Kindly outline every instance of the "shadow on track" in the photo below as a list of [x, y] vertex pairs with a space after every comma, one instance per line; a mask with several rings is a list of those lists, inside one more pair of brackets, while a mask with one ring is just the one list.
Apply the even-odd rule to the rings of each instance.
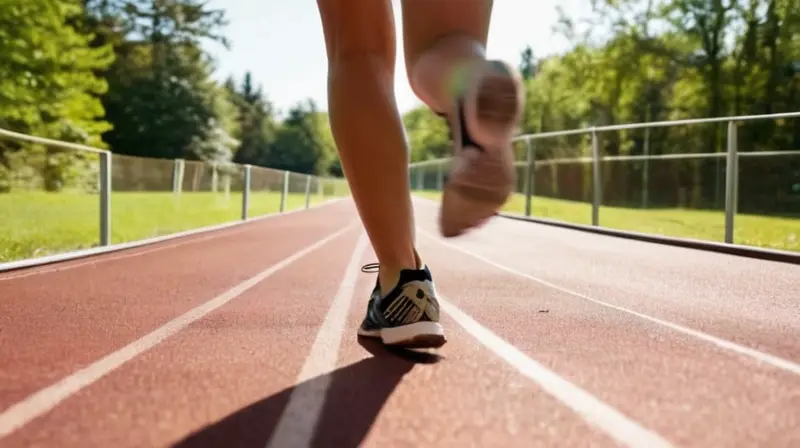
[[417, 364], [430, 364], [438, 362], [442, 357], [430, 353], [386, 348], [376, 341], [359, 339], [359, 344], [374, 356], [294, 386], [252, 404], [190, 435], [172, 446], [180, 448], [209, 447], [254, 447], [263, 448], [272, 435], [293, 391], [300, 386], [315, 388], [325, 382], [329, 384], [321, 414], [317, 422], [316, 433], [312, 441], [312, 447], [356, 448], [362, 443], [383, 406], [405, 375]]

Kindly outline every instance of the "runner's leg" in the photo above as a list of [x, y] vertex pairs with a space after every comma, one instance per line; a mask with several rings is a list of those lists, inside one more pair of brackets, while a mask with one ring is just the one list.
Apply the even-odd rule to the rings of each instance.
[[358, 210], [380, 264], [380, 280], [385, 289], [397, 283], [401, 268], [418, 268], [414, 250], [414, 227], [407, 162], [407, 149], [401, 119], [397, 110], [394, 93], [394, 77], [396, 48], [394, 22], [390, 2], [383, 0], [318, 0], [328, 56], [328, 89], [329, 117], [339, 156]]
[[379, 261], [378, 279], [370, 297], [366, 315], [358, 331], [358, 335], [379, 338], [386, 344], [410, 347], [439, 347], [447, 341], [439, 321], [439, 307], [430, 271], [421, 263], [415, 248], [413, 211], [411, 204], [405, 137], [394, 94], [395, 36], [391, 2], [387, 0], [317, 0], [322, 20], [328, 58], [328, 95], [330, 122], [342, 165], [362, 220]]
[[513, 190], [515, 178], [510, 140], [521, 113], [523, 96], [519, 74], [513, 66], [497, 61], [485, 61], [485, 50], [493, 4], [493, 0], [402, 0], [405, 56], [408, 77], [415, 94], [437, 113], [447, 116], [453, 137], [454, 151], [454, 163], [444, 192], [440, 217], [440, 227], [444, 236], [456, 236], [486, 220], [497, 212]]

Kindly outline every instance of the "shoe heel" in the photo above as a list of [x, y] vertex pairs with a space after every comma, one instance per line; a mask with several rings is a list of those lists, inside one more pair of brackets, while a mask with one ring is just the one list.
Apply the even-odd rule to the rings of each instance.
[[487, 61], [487, 68], [476, 81], [475, 85], [466, 103], [465, 118], [468, 122], [468, 127], [476, 141], [486, 147], [506, 147], [513, 136], [524, 107], [522, 94], [523, 86], [515, 69], [502, 62], [494, 61]]
[[381, 338], [384, 344], [394, 346], [408, 348], [436, 348], [440, 347], [446, 343], [443, 327], [437, 322], [424, 321], [398, 327], [388, 328], [381, 329]]

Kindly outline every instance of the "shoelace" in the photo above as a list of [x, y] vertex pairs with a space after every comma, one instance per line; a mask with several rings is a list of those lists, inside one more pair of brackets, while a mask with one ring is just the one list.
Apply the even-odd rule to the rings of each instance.
[[365, 273], [374, 273], [379, 271], [379, 263], [375, 262], [377, 263], [370, 263], [366, 264], [361, 267], [361, 271]]

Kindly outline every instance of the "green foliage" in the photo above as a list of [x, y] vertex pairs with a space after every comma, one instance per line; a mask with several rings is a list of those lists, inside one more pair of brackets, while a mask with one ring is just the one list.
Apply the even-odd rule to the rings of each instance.
[[[521, 49], [519, 65], [526, 85], [526, 103], [521, 130], [526, 133], [563, 130], [625, 123], [800, 111], [800, 10], [794, 0], [655, 0], [647, 3], [631, 0], [587, 0], [586, 9], [577, 16], [562, 15], [558, 30], [573, 43], [571, 50], [561, 54], [535, 58], [530, 48]], [[800, 184], [800, 162], [797, 157], [766, 158], [741, 164], [740, 210], [796, 214], [798, 199], [791, 200], [791, 185]], [[685, 192], [692, 207], [722, 207], [724, 161], [709, 163], [687, 163], [660, 179], [659, 190]], [[659, 154], [725, 151], [725, 124], [653, 129], [648, 138], [648, 153]], [[744, 151], [800, 150], [800, 119], [750, 122], [740, 128], [737, 144]], [[423, 160], [445, 154], [438, 118], [420, 109], [407, 113], [404, 118], [412, 147], [412, 160]], [[589, 156], [590, 141], [586, 135], [537, 140], [537, 159]], [[646, 142], [642, 131], [603, 132], [599, 144], [603, 155], [644, 154]], [[618, 163], [605, 166], [603, 192], [610, 200], [631, 195], [626, 184], [628, 177], [641, 179], [640, 167]], [[574, 174], [549, 177], [548, 189], [557, 197], [573, 190], [576, 199], [585, 197], [590, 177], [577, 166]]]
[[304, 103], [300, 103], [290, 109], [281, 127], [278, 129], [273, 147], [269, 151], [269, 166], [292, 171], [306, 173], [328, 173], [336, 156], [334, 142], [328, 123], [327, 113], [319, 112], [313, 100], [309, 100]]
[[403, 117], [403, 123], [407, 131], [407, 138], [411, 153], [411, 161], [414, 162], [450, 156], [449, 155], [450, 145], [447, 125], [444, 119], [438, 116], [427, 108], [418, 108], [406, 113]]
[[[224, 32], [227, 21], [222, 10], [212, 8], [203, 0], [7, 0], [0, 3], [0, 127], [26, 133], [107, 148], [118, 154], [165, 159], [185, 158], [212, 161], [219, 167], [234, 162], [285, 168], [308, 173], [328, 173], [336, 164], [337, 156], [325, 113], [318, 111], [314, 103], [298, 103], [283, 122], [277, 119], [273, 106], [247, 73], [240, 89], [231, 79], [222, 85], [211, 78], [214, 63], [202, 48], [203, 41], [211, 40], [228, 45]], [[0, 141], [0, 192], [43, 189], [53, 191], [66, 188], [92, 191], [97, 186], [85, 180], [96, 176], [96, 161], [76, 151]]]
[[[235, 162], [321, 174], [342, 174], [326, 113], [303, 99], [281, 115], [264, 93], [281, 86], [259, 86], [249, 72], [241, 80], [213, 81], [213, 62], [201, 47], [208, 39], [225, 45], [226, 15], [202, 0], [0, 0], [0, 127], [68, 141], [110, 148], [114, 153], [167, 159], [180, 158], [214, 161], [218, 166]], [[561, 15], [557, 29], [573, 43], [569, 52], [546, 56], [534, 54], [530, 47], [520, 48], [518, 64], [526, 87], [525, 108], [520, 130], [527, 133], [634, 122], [713, 116], [783, 112], [800, 110], [800, 11], [793, 0], [590, 0], [578, 16]], [[0, 140], [0, 193], [18, 189], [95, 189], [96, 160], [71, 151]], [[625, 131], [604, 134], [599, 144], [604, 155], [655, 153], [724, 151], [726, 129], [721, 125], [652, 130], [647, 145], [641, 132]], [[742, 164], [743, 176], [761, 180], [740, 191], [743, 207], [756, 202], [766, 210], [785, 208], [800, 169], [795, 159], [783, 158], [776, 162]], [[403, 115], [413, 162], [450, 155], [450, 145], [445, 121], [426, 108], [418, 108]], [[667, 188], [685, 191], [693, 206], [720, 206], [722, 164], [687, 164], [672, 176], [659, 180]], [[800, 120], [750, 123], [739, 130], [739, 148], [757, 151], [800, 148]], [[588, 156], [590, 140], [584, 134], [537, 142], [537, 158]], [[587, 172], [581, 170], [547, 179], [554, 194], [588, 195]], [[624, 197], [624, 180], [637, 168], [604, 167], [604, 189], [609, 198]]]
[[74, 28], [68, 21], [81, 14], [80, 1], [30, 0], [7, 0], [0, 3], [0, 119], [0, 124], [45, 136], [64, 137], [69, 128], [79, 129], [84, 134], [82, 139], [87, 143], [101, 145], [99, 134], [109, 128], [109, 124], [101, 121], [104, 111], [97, 96], [106, 92], [107, 83], [93, 72], [108, 67], [114, 57], [110, 46], [88, 47], [92, 36]]
[[310, 100], [299, 102], [287, 112], [286, 116], [282, 122], [278, 122], [273, 106], [263, 93], [261, 87], [253, 85], [251, 73], [245, 73], [241, 86], [237, 87], [233, 79], [226, 80], [225, 87], [230, 94], [237, 110], [238, 137], [242, 143], [234, 158], [236, 162], [306, 173], [329, 174], [338, 159], [333, 138], [326, 113], [319, 111], [315, 103]]
[[[103, 147], [101, 134], [112, 127], [104, 118], [104, 110], [99, 97], [107, 91], [107, 82], [95, 73], [108, 67], [115, 58], [110, 45], [89, 46], [94, 37], [71, 24], [82, 13], [80, 1], [28, 0], [7, 0], [0, 3], [0, 127], [57, 139]], [[24, 180], [24, 176], [13, 176], [22, 169], [20, 161], [31, 159], [26, 167], [34, 173], [38, 187], [52, 191], [60, 189], [71, 175], [71, 166], [82, 157], [73, 152], [9, 142], [0, 142], [0, 191], [11, 191], [15, 178]]]
[[218, 124], [227, 133], [233, 131], [233, 120], [224, 114], [232, 114], [233, 107], [227, 97], [219, 91], [219, 87], [209, 80], [210, 64], [199, 49], [190, 46], [170, 48], [169, 63], [157, 72], [152, 69], [154, 62], [154, 48], [136, 43], [127, 43], [127, 48], [121, 49], [119, 62], [110, 71], [111, 91], [104, 99], [109, 117], [116, 127], [105, 137], [115, 152], [130, 155], [150, 157], [200, 159], [208, 152], [196, 152], [199, 142], [215, 134], [210, 128]]

